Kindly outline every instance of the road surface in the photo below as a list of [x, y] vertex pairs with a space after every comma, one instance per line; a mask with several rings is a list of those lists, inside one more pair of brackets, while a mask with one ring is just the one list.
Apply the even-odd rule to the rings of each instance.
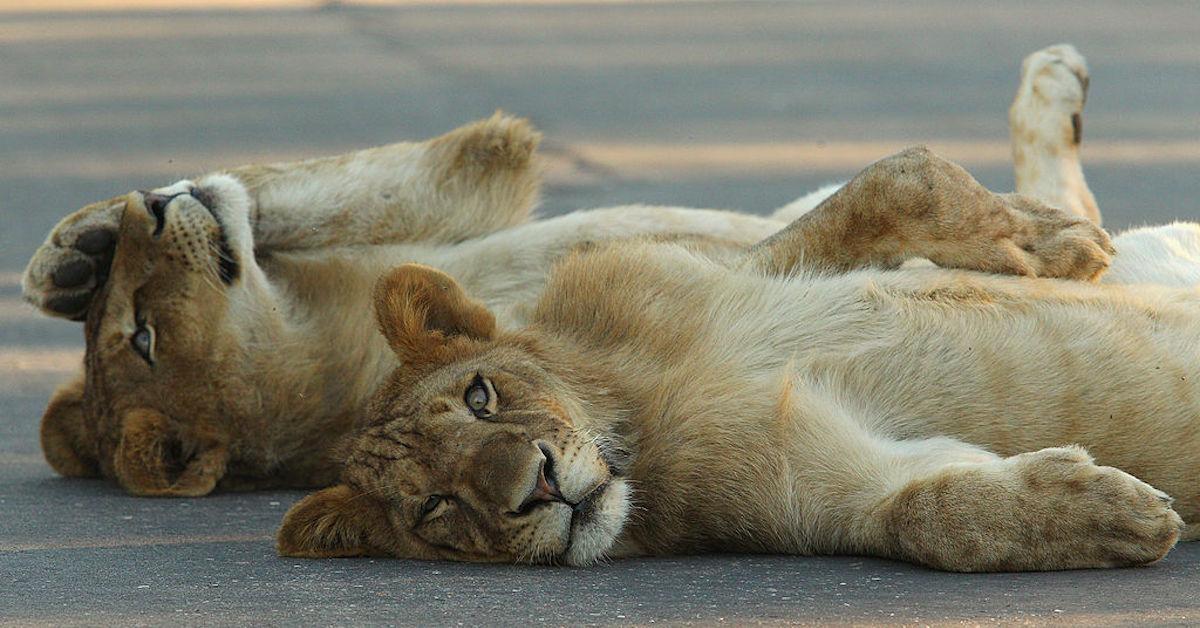
[[1011, 190], [1005, 115], [1022, 55], [1048, 44], [1070, 40], [1090, 58], [1093, 80], [1084, 129], [1087, 173], [1110, 228], [1199, 217], [1200, 113], [1200, 13], [1193, 2], [994, 3], [953, 1], [714, 4], [675, 2], [638, 6], [547, 1], [531, 4], [363, 6], [276, 1], [271, 9], [185, 10], [123, 9], [22, 12], [15, 0], [0, 2], [0, 486], [0, 623], [90, 624], [247, 623], [321, 624], [984, 623], [1200, 623], [1200, 543], [1180, 547], [1159, 565], [1142, 569], [1011, 575], [948, 575], [893, 562], [847, 557], [712, 556], [626, 561], [587, 569], [459, 565], [387, 560], [297, 561], [275, 556], [271, 533], [298, 492], [255, 493], [182, 500], [134, 499], [101, 482], [58, 479], [40, 458], [36, 426], [49, 393], [77, 366], [83, 343], [78, 325], [44, 319], [20, 302], [19, 275], [28, 257], [60, 215], [89, 201], [246, 161], [314, 156], [388, 141], [429, 137], [499, 108], [531, 117], [544, 132], [551, 161], [544, 213], [636, 201], [769, 211], [821, 183], [843, 179], [865, 164], [910, 143], [926, 143], [966, 164], [988, 187]]

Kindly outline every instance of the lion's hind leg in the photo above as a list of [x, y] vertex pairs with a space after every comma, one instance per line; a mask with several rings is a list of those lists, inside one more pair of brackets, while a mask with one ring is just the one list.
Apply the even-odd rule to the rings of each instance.
[[1082, 139], [1082, 116], [1089, 84], [1089, 76], [1085, 58], [1070, 44], [1059, 44], [1036, 51], [1025, 58], [1022, 65], [1020, 84], [1009, 112], [1010, 129], [1017, 193], [1033, 197], [1075, 215], [1087, 218], [1100, 225], [1100, 211], [1085, 179], [1079, 157], [1079, 149]]
[[449, 243], [477, 237], [528, 221], [540, 191], [540, 171], [535, 152], [541, 136], [527, 120], [498, 113], [493, 117], [468, 124], [428, 141], [396, 143], [337, 156], [287, 163], [245, 166], [227, 171], [246, 185], [255, 201], [253, 220], [256, 247], [262, 251], [413, 242]]
[[940, 266], [1004, 274], [1084, 280], [1096, 280], [1109, 265], [1112, 250], [1108, 235], [1093, 223], [1020, 195], [992, 194], [962, 168], [922, 147], [913, 147], [870, 165], [844, 186], [782, 230], [751, 248], [739, 262], [739, 268], [775, 275], [788, 275], [799, 269], [821, 272], [842, 272], [868, 266], [892, 267], [914, 257], [929, 259]]

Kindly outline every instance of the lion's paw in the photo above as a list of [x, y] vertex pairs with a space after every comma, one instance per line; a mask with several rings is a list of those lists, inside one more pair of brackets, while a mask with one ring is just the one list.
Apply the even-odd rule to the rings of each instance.
[[1174, 546], [1184, 530], [1183, 520], [1171, 507], [1172, 500], [1168, 495], [1131, 475], [1116, 468], [1096, 465], [1083, 449], [1076, 447], [1046, 449], [1009, 458], [1008, 462], [1014, 465], [1027, 492], [1027, 513], [1042, 542], [1054, 546], [1051, 552], [1064, 562], [1061, 567], [1097, 567], [1143, 565], [1161, 560]]
[[507, 115], [498, 111], [490, 118], [463, 126], [435, 139], [431, 143], [433, 161], [446, 169], [444, 176], [448, 178], [466, 177], [468, 182], [475, 183], [478, 176], [490, 176], [500, 172], [506, 173], [531, 171], [536, 149], [541, 139], [541, 135], [528, 120]]
[[1012, 218], [1011, 232], [994, 241], [1002, 258], [1008, 258], [1006, 263], [1023, 275], [1096, 282], [1109, 267], [1116, 252], [1108, 233], [1090, 220], [1076, 216], [1044, 204], [1032, 198], [1016, 194], [998, 195]]
[[104, 284], [109, 271], [116, 242], [119, 223], [125, 204], [123, 196], [89, 205], [69, 215], [56, 225], [47, 239], [30, 260], [22, 280], [23, 298], [50, 316], [79, 320], [83, 319], [94, 294]]
[[1010, 124], [1017, 135], [1028, 134], [1031, 139], [1045, 143], [1078, 145], [1082, 138], [1082, 116], [1090, 80], [1085, 58], [1070, 44], [1059, 44], [1036, 51], [1025, 58], [1022, 65], [1021, 82], [1010, 110]]

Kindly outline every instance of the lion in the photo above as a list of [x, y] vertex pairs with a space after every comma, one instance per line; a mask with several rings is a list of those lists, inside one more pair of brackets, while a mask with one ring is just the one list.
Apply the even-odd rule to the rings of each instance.
[[1075, 569], [1151, 564], [1163, 558], [1182, 536], [1200, 533], [1200, 337], [1200, 293], [1194, 289], [1117, 286], [939, 269], [882, 269], [901, 257], [895, 250], [915, 247], [924, 257], [961, 259], [979, 246], [939, 231], [951, 223], [987, 225], [1016, 204], [1036, 213], [1055, 212], [1023, 198], [988, 194], [961, 168], [917, 148], [873, 164], [807, 215], [730, 261], [679, 243], [618, 241], [567, 255], [555, 265], [524, 326], [508, 328], [448, 272], [408, 263], [382, 277], [373, 291], [378, 326], [400, 364], [374, 398], [346, 459], [341, 483], [314, 493], [290, 508], [276, 536], [279, 553], [296, 558], [383, 555], [403, 558], [589, 565], [608, 558], [719, 552], [873, 555], [961, 572]]
[[[593, 210], [531, 223], [539, 189], [538, 133], [524, 120], [500, 114], [424, 142], [395, 144], [330, 158], [236, 168], [86, 206], [58, 224], [31, 260], [23, 282], [25, 298], [48, 314], [84, 322], [86, 349], [82, 372], [54, 393], [41, 421], [42, 448], [49, 465], [62, 476], [111, 478], [136, 496], [200, 496], [215, 490], [326, 486], [337, 481], [342, 456], [335, 445], [364, 412], [372, 393], [397, 365], [395, 354], [372, 328], [370, 290], [378, 277], [402, 262], [421, 262], [451, 273], [506, 326], [524, 323], [554, 261], [576, 248], [636, 236], [701, 240], [709, 255], [736, 256], [826, 199], [836, 186], [810, 194], [765, 218], [712, 210], [631, 206]], [[942, 235], [965, 238], [960, 252], [928, 251], [937, 263], [986, 271], [1094, 280], [1112, 260], [1107, 236], [1081, 218], [1009, 204], [991, 224], [948, 224]], [[1037, 189], [1069, 195], [1088, 189], [1081, 176], [1057, 187], [1052, 181], [1078, 158], [1066, 129], [1082, 106], [1082, 59], [1061, 50], [1048, 52], [1022, 80], [1047, 83], [1014, 104], [1014, 140], [1029, 156], [1054, 155], [1020, 162], [1026, 170], [1048, 167]], [[897, 250], [874, 261], [887, 266], [923, 251]], [[1060, 83], [1073, 98], [1042, 98]], [[1034, 125], [1041, 133], [1016, 135], [1021, 126]], [[1103, 280], [1120, 274], [1121, 257]]]

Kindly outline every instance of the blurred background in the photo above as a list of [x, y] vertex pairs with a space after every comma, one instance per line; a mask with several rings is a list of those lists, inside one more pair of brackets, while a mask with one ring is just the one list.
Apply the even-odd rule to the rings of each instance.
[[1200, 147], [1200, 7], [1192, 0], [1054, 2], [864, 1], [583, 3], [565, 0], [450, 2], [319, 2], [288, 0], [0, 0], [0, 212], [0, 271], [17, 272], [51, 225], [64, 213], [93, 200], [238, 163], [311, 156], [436, 134], [500, 108], [531, 118], [546, 134], [546, 153], [555, 160], [544, 205], [549, 213], [628, 200], [766, 211], [821, 183], [846, 177], [871, 161], [909, 143], [924, 142], [963, 162], [990, 187], [1011, 191], [1006, 116], [1023, 55], [1051, 43], [1073, 42], [1090, 61], [1093, 80], [1084, 126], [1084, 163], [1109, 227], [1197, 215], [1195, 176]]
[[[370, 566], [295, 565], [275, 559], [266, 540], [294, 494], [225, 495], [193, 502], [129, 499], [107, 484], [55, 481], [37, 446], [37, 423], [50, 391], [78, 365], [83, 345], [79, 325], [42, 318], [20, 300], [19, 277], [27, 259], [57, 219], [88, 202], [245, 162], [312, 157], [394, 141], [426, 138], [501, 109], [528, 117], [545, 133], [544, 153], [552, 160], [542, 210], [549, 214], [628, 201], [768, 211], [821, 184], [845, 179], [870, 162], [911, 143], [925, 143], [967, 166], [987, 187], [1012, 190], [1006, 114], [1024, 55], [1052, 43], [1073, 42], [1089, 60], [1092, 79], [1084, 126], [1084, 166], [1109, 228], [1200, 216], [1200, 9], [1195, 0], [984, 1], [576, 2], [569, 0], [412, 2], [265, 0], [0, 0], [0, 510], [19, 515], [0, 517], [0, 582], [14, 584], [0, 598], [43, 617], [74, 599], [68, 619], [87, 622], [86, 609], [177, 603], [214, 599], [242, 609], [262, 607], [258, 594], [291, 594], [292, 602], [320, 606], [333, 594], [357, 603], [349, 584], [327, 585], [331, 567], [371, 577]], [[164, 558], [152, 546], [183, 531], [208, 544]], [[712, 594], [738, 608], [748, 587], [715, 576]], [[140, 573], [185, 581], [174, 593], [144, 593]], [[1116, 580], [1111, 588], [1166, 609], [1171, 603]], [[1054, 581], [1063, 600], [1094, 590], [1068, 579]], [[691, 603], [666, 588], [659, 602], [684, 613]], [[210, 589], [232, 576], [249, 598]], [[974, 579], [948, 589], [976, 600]], [[79, 587], [80, 580], [106, 583], [91, 597]], [[830, 618], [843, 611], [841, 598], [828, 597]], [[1023, 592], [1029, 601], [1046, 590], [1041, 584]], [[1161, 586], [1177, 572], [1157, 571]], [[659, 586], [650, 572], [646, 591]]]

